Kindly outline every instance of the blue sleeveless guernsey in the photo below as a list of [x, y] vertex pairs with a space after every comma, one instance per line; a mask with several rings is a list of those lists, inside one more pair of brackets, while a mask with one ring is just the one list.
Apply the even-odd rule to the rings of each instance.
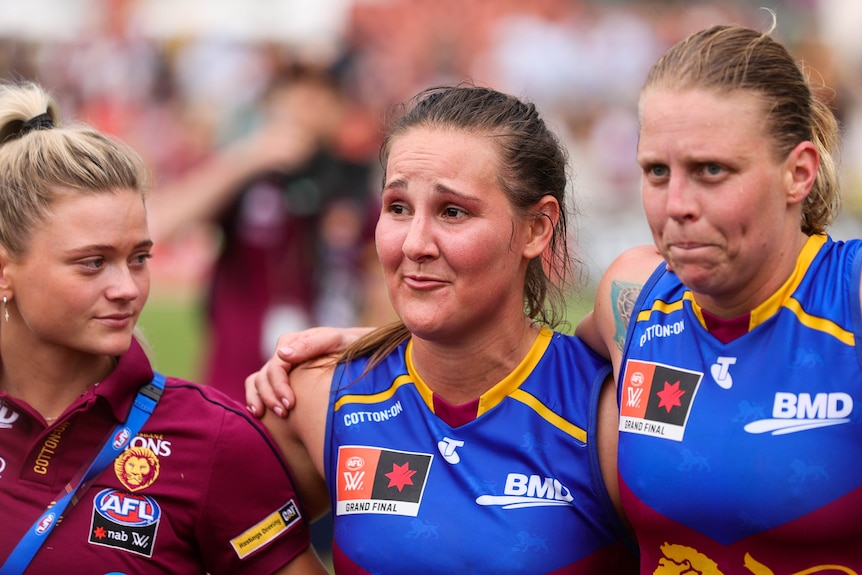
[[433, 412], [433, 393], [412, 369], [410, 341], [403, 343], [364, 378], [365, 359], [337, 367], [333, 380], [334, 397], [329, 410], [325, 454], [326, 477], [334, 516], [333, 563], [338, 574], [422, 573], [577, 574], [636, 573], [636, 563], [623, 545], [624, 531], [607, 495], [599, 470], [594, 434], [598, 391], [610, 367], [577, 339], [543, 329], [526, 358], [514, 371], [480, 398], [477, 418], [453, 429]]
[[749, 332], [724, 345], [704, 328], [703, 314], [679, 279], [662, 265], [643, 287], [626, 340], [619, 389], [620, 413], [619, 465], [624, 511], [634, 527], [641, 549], [641, 573], [779, 574], [828, 573], [862, 574], [862, 376], [859, 343], [862, 326], [860, 314], [860, 241], [836, 242], [824, 235], [810, 237], [799, 257], [795, 272], [777, 292], [750, 314]]

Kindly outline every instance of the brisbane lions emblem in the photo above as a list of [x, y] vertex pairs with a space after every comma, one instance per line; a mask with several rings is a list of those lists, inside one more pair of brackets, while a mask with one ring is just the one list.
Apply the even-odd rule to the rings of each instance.
[[160, 463], [158, 458], [153, 451], [144, 447], [132, 447], [122, 452], [114, 461], [114, 471], [119, 480], [129, 491], [134, 492], [146, 488], [153, 484], [159, 475]]

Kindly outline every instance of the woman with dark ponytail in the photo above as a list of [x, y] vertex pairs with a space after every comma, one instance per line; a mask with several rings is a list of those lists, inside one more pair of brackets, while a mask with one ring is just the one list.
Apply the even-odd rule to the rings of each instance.
[[332, 361], [302, 366], [291, 374], [298, 405], [285, 420], [271, 414], [263, 419], [295, 468], [298, 488], [315, 515], [332, 509], [334, 521], [333, 557], [336, 573], [523, 573], [620, 574], [637, 572], [632, 545], [616, 511], [615, 477], [602, 471], [613, 467], [615, 417], [609, 365], [576, 338], [553, 331], [561, 320], [563, 283], [568, 277], [570, 264], [566, 247], [567, 155], [532, 103], [486, 88], [465, 85], [429, 89], [416, 96], [390, 123], [381, 151], [384, 173], [376, 245], [389, 295], [400, 322], [370, 333]]

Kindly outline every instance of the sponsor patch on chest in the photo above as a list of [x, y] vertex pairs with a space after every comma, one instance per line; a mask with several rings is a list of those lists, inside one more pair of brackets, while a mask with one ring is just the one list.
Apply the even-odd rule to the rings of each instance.
[[95, 496], [93, 506], [93, 513], [89, 537], [89, 543], [123, 550], [148, 557], [152, 555], [161, 514], [161, 509], [154, 499], [145, 495], [131, 494], [114, 489], [104, 489]]
[[651, 362], [630, 360], [626, 363], [620, 398], [620, 431], [634, 433], [678, 441], [682, 441], [692, 405], [703, 377], [702, 373]]
[[397, 451], [374, 447], [354, 446], [340, 446], [336, 473], [337, 485], [337, 516], [359, 513], [372, 513], [411, 516], [417, 516], [433, 458], [432, 454]]

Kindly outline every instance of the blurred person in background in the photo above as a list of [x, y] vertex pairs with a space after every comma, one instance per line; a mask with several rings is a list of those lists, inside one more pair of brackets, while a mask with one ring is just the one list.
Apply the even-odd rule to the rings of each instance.
[[98, 573], [295, 574], [326, 573], [310, 545], [307, 513], [295, 493], [288, 468], [261, 425], [219, 391], [155, 373], [135, 328], [150, 291], [149, 257], [153, 243], [148, 230], [144, 197], [150, 180], [143, 162], [133, 150], [85, 125], [60, 126], [58, 105], [36, 84], [2, 84], [0, 92], [0, 372], [0, 574], [31, 573], [93, 574]]
[[296, 65], [273, 81], [250, 134], [221, 149], [186, 174], [157, 190], [151, 203], [154, 237], [169, 239], [200, 223], [218, 227], [218, 252], [206, 289], [206, 357], [202, 380], [244, 403], [243, 383], [247, 374], [261, 366], [281, 332], [321, 325], [349, 326], [370, 321], [377, 324], [390, 318], [371, 244], [373, 226], [377, 216], [377, 201], [370, 192], [374, 173], [367, 140], [376, 141], [365, 119], [351, 112], [348, 96], [330, 70], [309, 65]]

